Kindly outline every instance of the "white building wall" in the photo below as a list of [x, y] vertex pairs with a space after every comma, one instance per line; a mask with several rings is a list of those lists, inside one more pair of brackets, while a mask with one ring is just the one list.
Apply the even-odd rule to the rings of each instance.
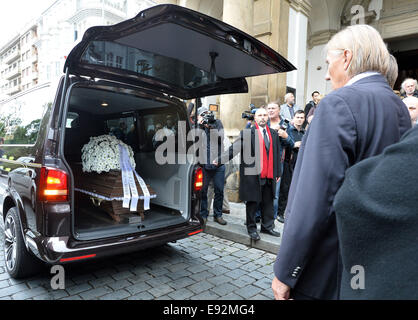
[[287, 73], [287, 86], [296, 89], [296, 104], [303, 107], [305, 99], [304, 95], [305, 93], [305, 76], [307, 52], [306, 50], [307, 44], [307, 34], [308, 18], [302, 13], [290, 8], [289, 17], [289, 29], [288, 52], [288, 59], [297, 69], [297, 70]]
[[326, 59], [325, 44], [322, 45], [316, 46], [309, 50], [307, 57], [308, 61], [307, 72], [307, 78], [306, 103], [312, 100], [311, 93], [314, 91], [318, 91], [322, 94], [328, 94], [332, 89], [330, 82], [325, 80], [327, 69]]
[[[29, 31], [29, 27], [36, 25], [38, 36], [34, 43], [24, 44], [24, 51], [32, 50], [32, 44], [36, 46], [37, 50], [38, 68], [38, 77], [36, 85], [41, 85], [47, 83], [56, 84], [63, 74], [63, 69], [66, 58], [72, 49], [82, 38], [85, 31], [92, 26], [115, 24], [135, 16], [142, 10], [143, 10], [156, 4], [151, 0], [57, 0], [39, 16], [28, 24], [23, 28], [20, 34], [21, 38]], [[30, 75], [24, 79], [25, 90], [27, 90], [26, 86], [34, 78]], [[25, 69], [32, 66], [30, 58], [22, 65]], [[0, 79], [1, 84], [5, 83], [5, 79]]]

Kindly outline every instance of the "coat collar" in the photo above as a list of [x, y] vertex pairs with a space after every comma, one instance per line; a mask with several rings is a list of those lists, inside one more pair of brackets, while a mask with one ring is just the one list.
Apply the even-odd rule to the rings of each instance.
[[367, 71], [369, 72], [364, 72], [357, 75], [350, 79], [345, 86], [349, 86], [353, 84], [358, 81], [368, 77], [376, 75], [380, 75], [380, 73], [372, 71]]

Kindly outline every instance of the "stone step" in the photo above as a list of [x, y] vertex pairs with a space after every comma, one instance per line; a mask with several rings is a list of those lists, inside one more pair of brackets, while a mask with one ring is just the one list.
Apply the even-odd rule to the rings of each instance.
[[[240, 243], [247, 246], [269, 252], [276, 255], [280, 247], [281, 237], [276, 237], [266, 234], [260, 232], [260, 224], [258, 224], [258, 231], [261, 238], [258, 242], [253, 240], [249, 237], [245, 224], [245, 203], [234, 203], [230, 202], [230, 214], [223, 214], [224, 221], [227, 221], [227, 225], [223, 226], [213, 221], [213, 216], [212, 211], [209, 215], [205, 231], [207, 233], [221, 238]], [[283, 230], [283, 224], [276, 221], [275, 224], [275, 230], [282, 234]]]

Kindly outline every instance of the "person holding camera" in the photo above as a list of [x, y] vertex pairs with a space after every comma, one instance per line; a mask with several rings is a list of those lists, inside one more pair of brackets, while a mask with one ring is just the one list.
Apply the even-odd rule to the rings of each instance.
[[213, 181], [215, 197], [214, 198], [213, 207], [214, 221], [222, 225], [226, 225], [227, 223], [222, 216], [223, 197], [225, 177], [225, 167], [223, 164], [219, 166], [212, 164], [212, 161], [218, 157], [224, 151], [224, 135], [222, 122], [214, 117], [213, 113], [209, 111], [208, 107], [203, 106], [198, 109], [198, 120], [199, 128], [203, 130], [207, 153], [206, 152], [207, 159], [202, 168], [203, 172], [203, 185], [201, 193], [201, 205], [200, 214], [206, 225], [209, 212], [208, 209], [208, 199], [207, 195], [210, 182]]
[[[278, 101], [268, 103], [267, 107], [267, 111], [269, 116], [269, 121], [268, 123], [269, 127], [277, 132], [279, 136], [280, 146], [280, 150], [279, 152], [280, 156], [280, 160], [281, 172], [283, 172], [284, 161], [285, 153], [285, 148], [288, 147], [292, 149], [294, 148], [294, 142], [291, 136], [286, 132], [289, 126], [289, 122], [287, 119], [283, 119], [280, 115], [280, 105]], [[278, 207], [281, 178], [276, 185], [275, 195], [274, 202], [274, 219], [278, 218]], [[282, 220], [279, 216], [279, 223]]]

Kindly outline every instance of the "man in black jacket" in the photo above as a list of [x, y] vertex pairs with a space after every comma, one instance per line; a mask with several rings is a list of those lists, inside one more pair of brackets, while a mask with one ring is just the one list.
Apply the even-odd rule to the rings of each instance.
[[213, 207], [214, 221], [222, 225], [226, 225], [227, 223], [222, 216], [222, 210], [225, 175], [225, 165], [217, 166], [212, 164], [213, 159], [217, 158], [224, 151], [224, 143], [223, 145], [224, 135], [223, 126], [221, 121], [212, 117], [208, 107], [200, 107], [198, 110], [198, 120], [199, 126], [204, 132], [203, 142], [206, 147], [206, 160], [202, 167], [203, 173], [203, 185], [201, 193], [201, 205], [200, 214], [203, 220], [206, 222], [208, 215], [208, 202], [207, 193], [210, 182], [213, 181], [215, 194]]
[[334, 91], [322, 99], [303, 141], [300, 149], [287, 204], [282, 242], [274, 267], [275, 277], [271, 285], [276, 299], [338, 299], [341, 274], [341, 266], [335, 213], [332, 204], [336, 193], [344, 180], [345, 171], [359, 161], [381, 153], [386, 146], [398, 142], [403, 133], [411, 127], [410, 116], [402, 101], [394, 94], [385, 77], [390, 63], [389, 53], [379, 33], [369, 25], [353, 25], [339, 32], [331, 39], [326, 48], [328, 68], [326, 79], [330, 80]]
[[277, 219], [279, 222], [284, 223], [284, 215], [288, 197], [289, 190], [292, 179], [294, 169], [297, 159], [298, 152], [301, 144], [302, 139], [306, 131], [303, 128], [303, 124], [305, 121], [305, 113], [301, 110], [297, 110], [293, 119], [293, 125], [290, 125], [287, 130], [288, 135], [290, 136], [293, 142], [294, 142], [292, 146], [288, 146], [285, 151], [285, 155], [283, 163], [283, 170], [280, 185], [280, 191], [279, 195]]
[[281, 174], [280, 161], [280, 143], [278, 133], [267, 126], [268, 116], [267, 111], [263, 108], [259, 108], [255, 114], [255, 125], [248, 129], [241, 131], [239, 138], [232, 144], [228, 151], [216, 160], [214, 164], [225, 163], [231, 159], [239, 152], [241, 156], [239, 193], [241, 201], [246, 201], [246, 218], [247, 230], [251, 239], [256, 241], [260, 239], [257, 229], [255, 214], [260, 203], [261, 203], [261, 232], [266, 233], [277, 237], [281, 234], [274, 230], [273, 198], [275, 196], [276, 184]]
[[306, 105], [304, 110], [305, 114], [305, 121], [303, 126], [305, 129], [308, 123], [307, 121], [308, 115], [309, 113], [312, 108], [316, 108], [320, 94], [318, 91], [314, 91], [313, 93], [312, 91], [312, 100], [307, 104]]

